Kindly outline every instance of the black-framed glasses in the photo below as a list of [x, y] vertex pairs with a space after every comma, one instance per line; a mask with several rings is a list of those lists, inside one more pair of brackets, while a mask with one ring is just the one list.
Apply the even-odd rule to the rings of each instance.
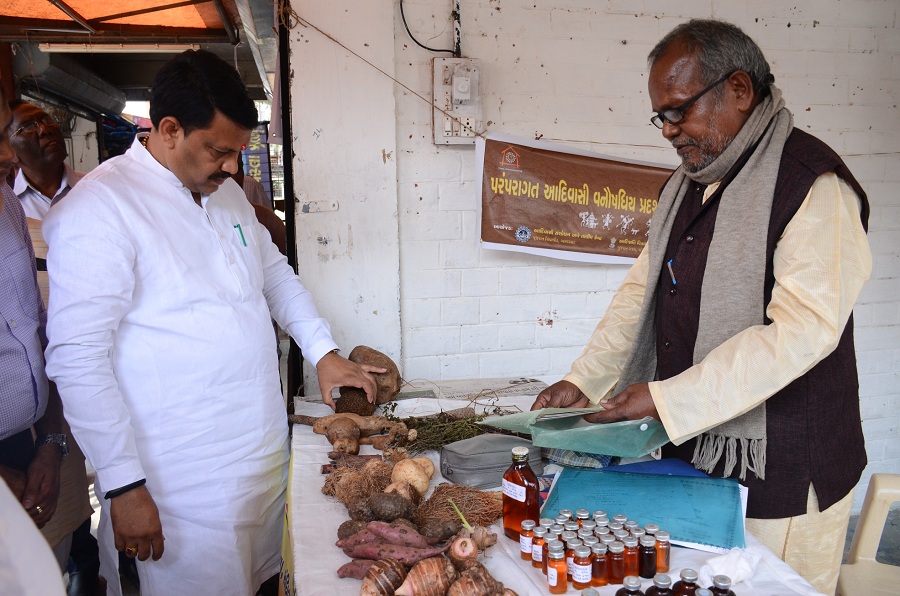
[[680, 105], [657, 113], [651, 119], [651, 123], [658, 128], [662, 129], [665, 122], [672, 124], [676, 124], [682, 121], [685, 116], [685, 110], [711, 90], [726, 80], [736, 72], [736, 70], [730, 72], [724, 76], [712, 83]]
[[50, 114], [46, 114], [40, 118], [28, 121], [15, 130], [10, 136], [29, 135], [36, 133], [39, 126], [43, 126], [45, 128], [52, 128], [58, 126], [57, 122]]

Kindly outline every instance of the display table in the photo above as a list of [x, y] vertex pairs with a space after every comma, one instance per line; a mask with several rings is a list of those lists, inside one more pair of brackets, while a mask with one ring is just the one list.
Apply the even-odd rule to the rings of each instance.
[[[332, 449], [323, 436], [312, 433], [311, 427], [296, 424], [293, 428], [291, 476], [288, 492], [288, 533], [286, 540], [286, 568], [291, 570], [296, 593], [300, 596], [330, 596], [359, 594], [361, 581], [353, 579], [339, 579], [336, 574], [336, 569], [349, 560], [336, 545], [338, 526], [348, 518], [344, 504], [320, 493], [325, 477], [321, 473], [321, 465], [329, 462], [327, 453]], [[519, 558], [518, 543], [507, 539], [500, 528], [496, 525], [491, 529], [499, 535], [498, 543], [488, 549], [480, 559], [496, 579], [522, 596], [535, 596], [548, 594], [545, 575]], [[810, 595], [818, 594], [808, 583], [750, 534], [746, 538], [747, 548], [762, 554], [753, 579], [733, 586], [739, 596], [754, 594], [770, 596], [799, 594]], [[424, 415], [465, 406], [465, 402], [450, 400], [419, 399], [398, 402], [397, 417]], [[698, 571], [713, 554], [673, 546], [670, 574], [675, 582], [682, 567], [689, 567]], [[320, 403], [297, 403], [296, 408], [298, 414], [321, 416], [331, 413], [329, 408]], [[527, 408], [534, 401], [518, 398], [506, 404]], [[607, 586], [596, 589], [604, 596], [613, 595], [620, 586]], [[437, 472], [432, 486], [444, 481]], [[376, 453], [370, 446], [364, 446], [362, 453]], [[428, 453], [429, 457], [438, 464], [438, 453]], [[651, 580], [643, 580], [644, 590], [652, 584]], [[579, 590], [570, 587], [568, 594], [580, 594]]]

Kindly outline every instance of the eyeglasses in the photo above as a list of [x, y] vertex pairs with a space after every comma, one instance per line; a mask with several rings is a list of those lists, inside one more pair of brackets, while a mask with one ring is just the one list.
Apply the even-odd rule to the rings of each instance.
[[686, 101], [677, 107], [658, 112], [651, 119], [651, 123], [658, 128], [662, 129], [665, 122], [672, 124], [676, 124], [682, 121], [685, 116], [684, 111], [711, 90], [726, 80], [737, 71], [732, 71], [714, 82]]
[[39, 126], [46, 128], [53, 128], [58, 126], [58, 124], [54, 118], [48, 114], [45, 114], [44, 116], [38, 119], [28, 121], [15, 130], [10, 136], [13, 137], [21, 135], [30, 135], [37, 132]]

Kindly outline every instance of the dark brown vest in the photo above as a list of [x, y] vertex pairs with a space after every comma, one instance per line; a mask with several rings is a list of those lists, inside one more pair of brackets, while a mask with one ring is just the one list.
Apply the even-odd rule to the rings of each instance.
[[[857, 483], [867, 462], [859, 410], [858, 379], [851, 317], [835, 350], [812, 369], [766, 401], [767, 439], [766, 480], [762, 481], [750, 472], [744, 484], [750, 488], [747, 516], [753, 518], [785, 518], [805, 513], [810, 482], [814, 487], [822, 511], [845, 496]], [[658, 280], [657, 329], [658, 379], [665, 380], [690, 368], [699, 322], [700, 290], [719, 203], [717, 193], [701, 206], [703, 186], [691, 186], [676, 216], [664, 261], [671, 260], [677, 284], [673, 284], [668, 267], [664, 266]], [[768, 232], [764, 304], [768, 304], [774, 284], [773, 257], [779, 238], [800, 207], [817, 176], [834, 171], [855, 190], [862, 204], [861, 221], [866, 227], [870, 208], [865, 193], [837, 154], [821, 141], [795, 127], [786, 142], [775, 187], [774, 199]], [[662, 449], [664, 456], [691, 461], [696, 441], [691, 440], [680, 446], [668, 445]], [[713, 475], [722, 476], [724, 462], [720, 462]]]

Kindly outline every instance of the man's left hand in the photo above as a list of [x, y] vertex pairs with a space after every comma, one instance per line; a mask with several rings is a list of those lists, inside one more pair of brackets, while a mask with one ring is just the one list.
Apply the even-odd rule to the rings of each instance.
[[26, 485], [22, 498], [22, 504], [31, 517], [38, 528], [42, 528], [52, 517], [56, 510], [60, 484], [60, 469], [62, 454], [58, 446], [54, 444], [45, 444], [37, 447], [34, 458], [28, 468]]
[[630, 420], [638, 420], [648, 416], [658, 420], [660, 419], [647, 383], [629, 385], [625, 390], [606, 400], [599, 402], [606, 409], [596, 414], [587, 415], [583, 418], [589, 422], [609, 423]]
[[368, 401], [373, 404], [377, 393], [377, 385], [375, 379], [370, 373], [385, 373], [388, 369], [367, 365], [360, 365], [346, 359], [333, 352], [322, 357], [316, 365], [322, 398], [324, 403], [334, 410], [335, 406], [332, 396], [332, 390], [346, 386], [359, 388], [365, 391]]

